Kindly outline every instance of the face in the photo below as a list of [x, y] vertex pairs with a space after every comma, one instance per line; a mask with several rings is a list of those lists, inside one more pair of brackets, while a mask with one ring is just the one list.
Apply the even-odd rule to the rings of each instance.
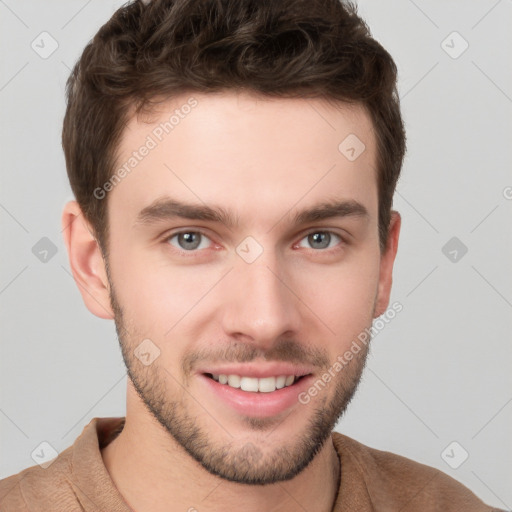
[[[369, 117], [361, 107], [333, 106], [320, 100], [290, 99], [259, 99], [242, 93], [182, 96], [164, 104], [149, 123], [130, 120], [118, 153], [118, 168], [127, 163], [125, 175], [108, 191], [110, 297], [122, 350], [130, 378], [141, 400], [174, 440], [209, 471], [231, 481], [258, 484], [291, 479], [308, 465], [330, 434], [357, 387], [367, 354], [366, 345], [341, 370], [335, 364], [387, 303], [389, 270], [379, 249], [375, 138]], [[354, 159], [362, 146], [338, 146], [352, 133], [365, 145], [364, 151]]]

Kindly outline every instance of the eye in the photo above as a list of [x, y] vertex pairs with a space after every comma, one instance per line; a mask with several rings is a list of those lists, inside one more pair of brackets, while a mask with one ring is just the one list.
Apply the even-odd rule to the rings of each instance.
[[316, 231], [308, 234], [299, 242], [299, 246], [303, 247], [305, 246], [301, 243], [305, 240], [311, 248], [323, 250], [324, 249], [329, 249], [336, 246], [338, 244], [330, 242], [336, 242], [337, 239], [339, 242], [343, 242], [343, 239], [338, 235], [332, 232], [326, 231]]
[[202, 233], [198, 231], [181, 231], [183, 232], [176, 233], [168, 237], [168, 238], [165, 240], [178, 249], [185, 251], [193, 251], [197, 249], [204, 249], [209, 247], [209, 243], [212, 241]]

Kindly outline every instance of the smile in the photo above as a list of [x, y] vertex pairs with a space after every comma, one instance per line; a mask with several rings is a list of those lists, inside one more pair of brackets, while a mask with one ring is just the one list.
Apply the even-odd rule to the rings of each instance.
[[244, 391], [258, 393], [269, 393], [292, 385], [302, 377], [292, 375], [271, 376], [262, 378], [249, 377], [247, 376], [219, 374], [205, 374], [221, 384]]

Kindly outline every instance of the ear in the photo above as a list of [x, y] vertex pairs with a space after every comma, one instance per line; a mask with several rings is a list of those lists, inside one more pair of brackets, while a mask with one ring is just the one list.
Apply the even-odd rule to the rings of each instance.
[[110, 301], [110, 288], [106, 272], [104, 259], [101, 250], [90, 225], [85, 218], [80, 207], [76, 201], [70, 201], [64, 207], [62, 217], [62, 226], [64, 240], [68, 254], [71, 271], [80, 291], [84, 302], [89, 311], [100, 318], [113, 319], [114, 315]]
[[377, 299], [374, 316], [376, 318], [385, 312], [389, 304], [392, 282], [392, 271], [397, 251], [401, 222], [400, 214], [396, 211], [392, 211], [389, 228], [387, 246], [385, 250], [381, 255], [380, 270]]

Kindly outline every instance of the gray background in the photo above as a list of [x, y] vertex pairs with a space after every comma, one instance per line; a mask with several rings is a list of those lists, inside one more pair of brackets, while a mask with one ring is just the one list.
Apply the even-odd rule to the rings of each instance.
[[[508, 509], [512, 508], [512, 444], [509, 438], [512, 424], [512, 345], [509, 338], [512, 327], [512, 174], [511, 170], [512, 100], [512, 0], [362, 1], [358, 3], [375, 36], [393, 55], [401, 73], [399, 87], [408, 134], [408, 154], [394, 205], [403, 214], [403, 229], [397, 262], [392, 300], [401, 302], [404, 309], [374, 340], [371, 358], [356, 398], [336, 429], [371, 446], [398, 453], [440, 469], [464, 483], [489, 504]], [[70, 273], [60, 226], [61, 209], [71, 197], [60, 142], [65, 79], [86, 43], [122, 2], [98, 0], [36, 1], [0, 0], [1, 77], [0, 82], [2, 166], [0, 198], [1, 248], [0, 292], [1, 322], [0, 478], [34, 464], [30, 454], [44, 440], [60, 451], [72, 443], [92, 417], [124, 415], [126, 378], [113, 323], [93, 317], [86, 309]], [[39, 53], [50, 51], [52, 43], [45, 31], [60, 45], [53, 54], [43, 59]], [[56, 254], [38, 252], [48, 245], [45, 236], [55, 245]], [[464, 457], [464, 449], [470, 456], [455, 470]]]

